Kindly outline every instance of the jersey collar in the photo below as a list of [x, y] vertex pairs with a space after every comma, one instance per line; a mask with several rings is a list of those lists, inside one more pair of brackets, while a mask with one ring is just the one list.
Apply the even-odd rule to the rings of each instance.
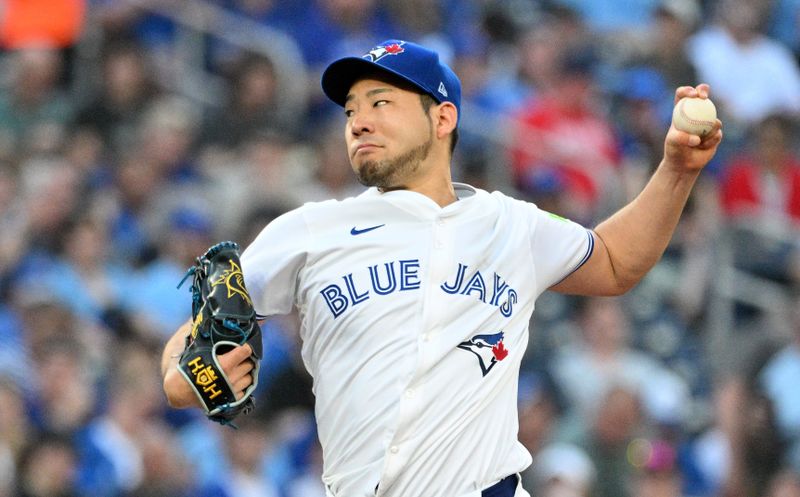
[[453, 183], [457, 201], [444, 207], [440, 206], [427, 196], [414, 191], [402, 190], [395, 190], [387, 192], [380, 192], [377, 188], [371, 187], [361, 195], [384, 199], [408, 212], [424, 218], [445, 217], [456, 215], [467, 207], [472, 197], [476, 196], [477, 190], [473, 187], [463, 183]]

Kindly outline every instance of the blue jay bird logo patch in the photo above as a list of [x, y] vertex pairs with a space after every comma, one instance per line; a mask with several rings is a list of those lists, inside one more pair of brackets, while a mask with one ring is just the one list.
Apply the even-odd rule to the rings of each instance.
[[484, 378], [494, 366], [496, 364], [506, 358], [509, 352], [505, 347], [503, 342], [504, 334], [502, 331], [494, 334], [482, 334], [476, 335], [468, 340], [461, 343], [456, 347], [469, 351], [476, 355]]
[[401, 41], [392, 43], [375, 47], [367, 53], [362, 56], [363, 59], [368, 59], [373, 62], [376, 62], [386, 56], [391, 55], [396, 55], [404, 52], [406, 50], [401, 46], [405, 43]]

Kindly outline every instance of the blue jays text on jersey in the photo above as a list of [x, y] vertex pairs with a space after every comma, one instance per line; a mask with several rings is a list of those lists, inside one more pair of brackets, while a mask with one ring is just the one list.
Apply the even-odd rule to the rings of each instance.
[[[528, 329], [536, 297], [589, 259], [592, 251], [592, 234], [577, 224], [549, 215], [532, 204], [456, 183], [457, 202], [442, 207], [420, 193], [400, 190], [381, 192], [373, 188], [351, 199], [307, 204], [274, 220], [242, 254], [242, 269], [257, 312], [264, 315], [283, 314], [296, 308], [299, 320], [300, 355], [314, 382], [315, 411], [323, 457], [323, 477], [328, 497], [403, 497], [414, 494], [429, 497], [480, 497], [482, 490], [530, 465], [530, 453], [518, 442], [517, 381], [521, 359], [528, 347]], [[520, 488], [516, 497], [528, 496]]]
[[[364, 274], [368, 271], [370, 283], [362, 287], [355, 281], [353, 271], [340, 278], [341, 283], [331, 283], [322, 289], [320, 293], [335, 319], [351, 308], [370, 299], [372, 295], [383, 296], [399, 291], [418, 290], [421, 286], [419, 271], [420, 264], [419, 259], [393, 261], [372, 265], [362, 271]], [[459, 263], [454, 275], [447, 281], [440, 283], [439, 288], [446, 293], [472, 296], [483, 303], [499, 307], [503, 316], [510, 317], [513, 312], [513, 306], [518, 300], [518, 294], [501, 276], [494, 272], [489, 284], [479, 269], [468, 273], [469, 265]], [[362, 274], [362, 281], [367, 278]]]

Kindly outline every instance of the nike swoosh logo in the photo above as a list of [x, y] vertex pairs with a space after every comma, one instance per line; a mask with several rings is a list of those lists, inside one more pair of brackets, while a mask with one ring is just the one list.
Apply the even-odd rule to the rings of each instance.
[[350, 234], [354, 236], [369, 232], [379, 228], [385, 226], [385, 224], [382, 224], [378, 225], [363, 229], [359, 230], [355, 226], [351, 229]]

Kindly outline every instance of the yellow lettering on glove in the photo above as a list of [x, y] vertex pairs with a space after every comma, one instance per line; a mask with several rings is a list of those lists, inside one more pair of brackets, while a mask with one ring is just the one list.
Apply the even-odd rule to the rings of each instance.
[[197, 372], [205, 367], [206, 366], [202, 363], [200, 355], [194, 359], [187, 364], [192, 367], [191, 373], [196, 376], [197, 376]]
[[211, 399], [215, 399], [214, 398], [222, 393], [218, 388], [215, 382], [212, 384], [204, 388], [205, 393], [206, 392], [214, 392], [207, 398]]
[[198, 356], [187, 364], [191, 367], [191, 373], [194, 377], [195, 384], [202, 387], [204, 392], [211, 392], [213, 393], [207, 398], [212, 399], [221, 394], [222, 392], [218, 387], [216, 383], [218, 377], [213, 367], [203, 364], [201, 357]]
[[213, 384], [218, 378], [215, 371], [211, 366], [207, 366], [204, 370], [200, 371], [200, 373], [196, 375], [195, 379], [195, 383], [201, 386], [205, 386]]

